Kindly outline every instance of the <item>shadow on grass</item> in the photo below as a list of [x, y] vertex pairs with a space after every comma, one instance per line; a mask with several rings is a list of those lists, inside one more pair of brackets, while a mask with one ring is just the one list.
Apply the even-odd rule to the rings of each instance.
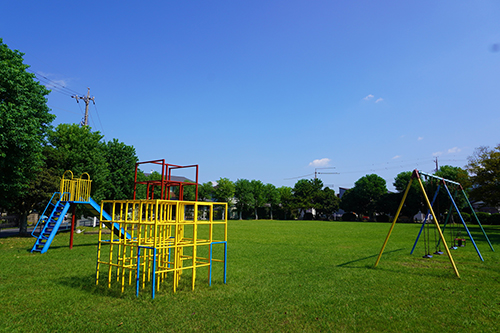
[[[84, 247], [93, 246], [97, 247], [97, 243], [92, 242], [94, 243], [77, 244], [73, 244], [73, 247]], [[50, 249], [69, 248], [69, 245], [61, 245], [57, 246], [50, 246]]]
[[[112, 283], [111, 288], [108, 288], [107, 282], [107, 278], [100, 277], [99, 284], [100, 285], [96, 285], [96, 274], [91, 274], [89, 275], [68, 277], [59, 279], [57, 282], [60, 285], [84, 291], [93, 295], [99, 295], [107, 297], [120, 298], [127, 298], [132, 296], [135, 297], [135, 294], [132, 295], [130, 292], [121, 293], [121, 286]], [[124, 288], [127, 289], [132, 289], [135, 293], [135, 285], [131, 288]]]
[[[378, 257], [378, 253], [374, 255], [370, 256], [354, 260], [341, 264], [337, 265], [337, 267], [343, 267], [349, 265], [353, 263], [358, 262], [369, 259]], [[373, 267], [374, 262], [373, 264], [369, 265], [357, 266], [348, 266], [347, 268], [367, 268]], [[390, 251], [383, 252], [386, 253], [391, 253], [401, 251], [404, 249], [402, 248]]]

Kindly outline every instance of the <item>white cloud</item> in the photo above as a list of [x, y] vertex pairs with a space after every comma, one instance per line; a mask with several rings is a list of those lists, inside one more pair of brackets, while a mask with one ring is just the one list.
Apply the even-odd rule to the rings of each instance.
[[309, 163], [309, 166], [317, 167], [321, 167], [328, 166], [330, 161], [332, 161], [328, 158], [324, 158], [320, 159], [317, 159]]
[[377, 103], [384, 101], [383, 100], [383, 98], [379, 98], [374, 102]]
[[461, 151], [461, 149], [457, 147], [452, 147], [454, 148], [448, 149], [448, 153], [452, 154], [453, 153], [457, 153]]
[[434, 156], [440, 156], [444, 153], [442, 152], [435, 152], [431, 155]]
[[397, 155], [392, 158], [393, 159], [397, 159], [401, 158], [401, 155]]
[[423, 140], [423, 137], [418, 137], [417, 141], [418, 140], [419, 141]]
[[364, 98], [363, 99], [368, 101], [369, 100], [373, 98], [375, 96], [371, 94], [370, 94]]

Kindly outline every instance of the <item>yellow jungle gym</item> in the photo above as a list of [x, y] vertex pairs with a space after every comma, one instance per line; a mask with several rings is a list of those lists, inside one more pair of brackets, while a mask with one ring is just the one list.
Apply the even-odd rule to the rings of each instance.
[[[126, 284], [131, 285], [135, 282], [137, 297], [141, 288], [151, 285], [153, 298], [162, 285], [168, 282], [172, 283], [173, 293], [180, 287], [182, 273], [191, 273], [191, 289], [194, 290], [198, 269], [207, 267], [208, 282], [211, 286], [212, 262], [223, 262], [224, 283], [226, 283], [227, 255], [227, 203], [156, 199], [151, 198], [147, 200], [106, 200], [101, 202], [101, 211], [109, 211], [108, 220], [101, 212], [99, 232], [96, 277], [96, 284], [99, 284], [101, 272], [107, 273], [107, 284], [110, 288], [113, 281], [120, 283], [122, 293]], [[104, 224], [112, 224], [119, 228], [121, 237], [110, 232], [110, 239], [103, 239], [106, 230]]]

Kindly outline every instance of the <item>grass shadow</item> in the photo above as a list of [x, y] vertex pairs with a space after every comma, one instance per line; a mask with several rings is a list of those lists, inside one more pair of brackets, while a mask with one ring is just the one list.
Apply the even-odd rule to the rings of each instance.
[[[73, 244], [73, 247], [81, 247], [96, 246], [97, 248], [97, 243], [86, 243], [84, 244]], [[50, 249], [70, 248], [69, 247], [69, 245], [64, 245], [52, 246], [51, 244]]]
[[[354, 260], [341, 264], [337, 265], [337, 267], [343, 267], [353, 263], [358, 262], [369, 259], [374, 258], [378, 256], [378, 254], [376, 254], [374, 255]], [[390, 251], [383, 252], [386, 253], [391, 253], [401, 251], [405, 249], [403, 248], [402, 248]], [[365, 268], [370, 266], [365, 265], [363, 266], [351, 266], [346, 268]]]
[[[86, 292], [93, 295], [98, 295], [107, 297], [118, 298], [127, 298], [132, 296], [130, 292], [121, 293], [121, 286], [112, 283], [111, 289], [107, 287], [107, 280], [101, 277], [97, 286], [96, 283], [96, 276], [94, 272], [94, 274], [82, 275], [75, 276], [62, 278], [57, 281], [57, 283], [63, 286], [68, 287]], [[135, 286], [132, 290], [135, 292]], [[131, 288], [125, 288], [126, 290]], [[135, 294], [133, 295], [135, 298]]]

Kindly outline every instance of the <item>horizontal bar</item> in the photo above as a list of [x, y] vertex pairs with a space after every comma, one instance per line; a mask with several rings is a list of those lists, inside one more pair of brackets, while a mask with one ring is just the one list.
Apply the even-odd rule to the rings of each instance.
[[447, 182], [453, 184], [461, 186], [461, 184], [457, 182], [440, 177], [430, 174], [424, 172], [418, 171], [419, 174], [434, 178]]

